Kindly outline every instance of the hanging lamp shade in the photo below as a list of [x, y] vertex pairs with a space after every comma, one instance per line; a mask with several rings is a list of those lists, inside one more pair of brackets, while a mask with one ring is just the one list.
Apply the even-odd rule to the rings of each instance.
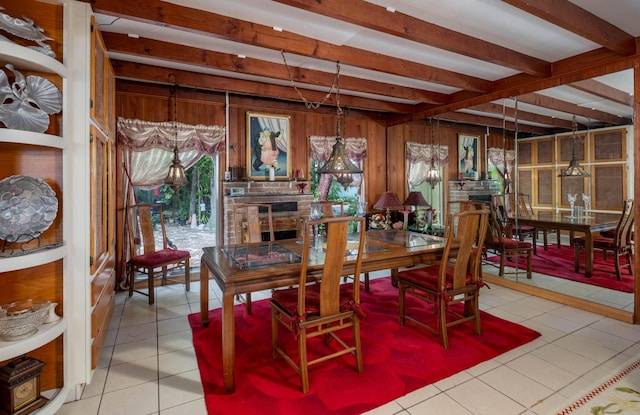
[[558, 175], [558, 177], [589, 177], [591, 173], [589, 173], [581, 167], [577, 159], [575, 151], [575, 142], [577, 138], [576, 135], [577, 125], [576, 118], [577, 117], [573, 116], [572, 129], [572, 157], [570, 161], [569, 166]]
[[442, 180], [439, 170], [438, 169], [435, 164], [434, 160], [432, 158], [431, 162], [431, 166], [429, 170], [427, 172], [426, 178], [426, 182], [430, 185], [433, 190]]
[[358, 174], [364, 172], [347, 157], [344, 142], [338, 131], [338, 134], [330, 156], [326, 163], [317, 171], [319, 175], [326, 174], [335, 175], [338, 182], [346, 189], [353, 180], [353, 174]]
[[165, 178], [164, 183], [170, 187], [174, 194], [178, 194], [181, 187], [187, 184], [187, 180], [184, 167], [181, 163], [179, 156], [178, 143], [177, 109], [177, 86], [174, 86], [174, 120], [173, 118], [175, 133], [174, 131], [175, 137], [174, 157], [173, 159], [167, 175]]
[[174, 150], [174, 157], [165, 180], [164, 179], [165, 184], [169, 186], [176, 195], [181, 187], [187, 184], [187, 180], [184, 167], [181, 163], [179, 157], [179, 151], [176, 143]]

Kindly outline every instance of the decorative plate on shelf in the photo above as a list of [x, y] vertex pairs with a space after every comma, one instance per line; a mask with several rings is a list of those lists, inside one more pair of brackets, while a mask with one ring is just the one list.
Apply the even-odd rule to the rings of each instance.
[[43, 180], [28, 176], [16, 175], [0, 180], [0, 238], [8, 242], [26, 242], [39, 237], [50, 227], [56, 216], [58, 208], [58, 201], [52, 188]]

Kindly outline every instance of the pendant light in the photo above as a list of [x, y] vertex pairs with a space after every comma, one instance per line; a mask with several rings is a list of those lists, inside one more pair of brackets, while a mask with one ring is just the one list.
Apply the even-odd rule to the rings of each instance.
[[435, 158], [438, 157], [439, 159], [440, 141], [439, 119], [437, 120], [438, 132], [438, 145], [437, 150], [434, 141], [433, 125], [431, 125], [431, 166], [427, 173], [426, 178], [426, 182], [430, 185], [432, 189], [441, 182], [442, 178], [441, 178], [439, 169], [435, 166]]
[[336, 142], [333, 147], [331, 155], [325, 164], [317, 171], [319, 175], [328, 174], [335, 176], [337, 181], [342, 185], [345, 190], [352, 183], [354, 174], [358, 174], [364, 171], [354, 164], [348, 157], [346, 153], [344, 141], [341, 135], [341, 119], [343, 112], [340, 103], [340, 86], [339, 82], [340, 66], [337, 61], [336, 80], [336, 99], [337, 115]]
[[574, 114], [572, 121], [572, 157], [568, 167], [557, 176], [560, 177], [588, 177], [591, 175], [580, 166], [576, 156], [575, 150], [575, 146], [577, 126], [576, 116]]
[[164, 182], [167, 185], [171, 188], [174, 194], [178, 194], [181, 187], [187, 184], [187, 180], [184, 167], [181, 163], [179, 156], [178, 143], [177, 109], [177, 84], [174, 88], [174, 115], [173, 119], [175, 143], [174, 152], [174, 157]]

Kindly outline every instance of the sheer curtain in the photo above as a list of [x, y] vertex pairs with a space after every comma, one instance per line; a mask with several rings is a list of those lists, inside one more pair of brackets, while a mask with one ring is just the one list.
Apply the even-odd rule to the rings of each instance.
[[[125, 212], [129, 205], [135, 203], [134, 187], [139, 187], [143, 189], [151, 189], [156, 188], [163, 184], [174, 155], [174, 149], [177, 144], [181, 162], [185, 168], [192, 166], [204, 155], [215, 156], [225, 151], [225, 127], [221, 126], [190, 125], [181, 123], [169, 122], [152, 122], [134, 119], [117, 118], [117, 145], [122, 149], [122, 163], [125, 176], [122, 185], [122, 192]], [[119, 285], [123, 288], [122, 284], [126, 282], [126, 260], [129, 255], [128, 237], [123, 238], [121, 256], [122, 260]], [[128, 235], [127, 215], [123, 215], [123, 234]]]
[[446, 163], [448, 159], [448, 146], [431, 144], [422, 144], [414, 142], [407, 142], [405, 148], [405, 158], [408, 164], [408, 183], [410, 187], [414, 187], [426, 182], [427, 174], [431, 166], [432, 159], [440, 165]]
[[[317, 162], [321, 165], [325, 163], [330, 157], [333, 147], [336, 142], [336, 136], [309, 136], [311, 159]], [[367, 138], [343, 138], [345, 144], [345, 148], [348, 158], [361, 168], [364, 160], [367, 155]], [[331, 184], [333, 178], [328, 175], [322, 175], [318, 184], [318, 190], [320, 193], [320, 200], [326, 200]], [[356, 187], [361, 185], [362, 181], [362, 174], [355, 174], [351, 186]]]

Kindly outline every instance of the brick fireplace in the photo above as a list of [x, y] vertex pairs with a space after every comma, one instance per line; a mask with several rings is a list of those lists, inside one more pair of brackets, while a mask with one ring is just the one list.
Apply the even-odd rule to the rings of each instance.
[[236, 227], [234, 213], [234, 206], [249, 203], [256, 203], [271, 204], [275, 238], [280, 239], [287, 238], [295, 235], [300, 225], [301, 220], [309, 216], [309, 206], [314, 197], [311, 193], [300, 193], [295, 181], [223, 181], [224, 207], [223, 215], [224, 221], [224, 244], [233, 244], [240, 241], [236, 236]]

